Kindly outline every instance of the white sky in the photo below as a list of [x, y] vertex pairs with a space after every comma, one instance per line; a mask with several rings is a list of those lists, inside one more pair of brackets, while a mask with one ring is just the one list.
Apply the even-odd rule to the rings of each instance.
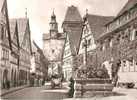
[[[86, 9], [88, 9], [88, 13], [93, 14], [107, 15], [112, 16], [116, 15], [119, 11], [125, 4], [128, 0], [7, 0], [8, 4], [9, 17], [12, 18], [26, 17], [25, 16], [25, 8], [27, 8], [28, 16], [30, 20], [31, 35], [33, 40], [35, 40], [38, 45], [42, 48], [42, 34], [44, 33], [48, 33], [49, 31], [49, 27], [50, 17], [52, 13], [53, 9], [55, 9], [55, 13], [57, 18], [57, 22], [59, 23], [59, 27], [61, 27], [62, 22], [64, 19], [66, 11], [68, 6], [73, 5], [78, 7], [80, 12], [82, 16], [85, 14]], [[61, 31], [61, 28], [58, 30]]]

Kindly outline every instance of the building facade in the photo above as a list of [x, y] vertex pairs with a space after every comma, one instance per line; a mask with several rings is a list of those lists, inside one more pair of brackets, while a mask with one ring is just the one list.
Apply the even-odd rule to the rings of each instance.
[[15, 20], [17, 20], [18, 27], [19, 43], [20, 48], [19, 51], [20, 58], [19, 59], [19, 85], [23, 85], [28, 83], [29, 82], [29, 78], [31, 63], [31, 56], [32, 52], [31, 45], [31, 37], [30, 33], [31, 35], [30, 31], [29, 20], [28, 18], [20, 18]]
[[10, 72], [11, 74], [10, 65], [10, 56], [12, 48], [11, 45], [10, 29], [9, 25], [8, 12], [7, 5], [7, 1], [5, 0], [1, 0], [0, 5], [0, 81], [1, 79], [0, 87], [3, 88], [9, 88], [10, 80], [10, 75], [11, 77]]
[[118, 82], [121, 83], [125, 83], [132, 82], [137, 83], [137, 79], [135, 77], [137, 74], [137, 0], [128, 0], [127, 4], [123, 7], [123, 8], [113, 20], [106, 24], [106, 32], [99, 37], [99, 52], [98, 52], [101, 57], [100, 58], [101, 63], [113, 61], [114, 63], [118, 61], [120, 61], [120, 64], [118, 70]]
[[73, 6], [69, 6], [71, 7], [68, 7], [65, 17], [64, 21], [62, 25], [63, 30], [65, 35], [66, 35], [66, 37], [63, 53], [62, 66], [63, 74], [65, 79], [68, 80], [71, 78], [69, 77], [73, 77], [73, 73], [77, 66], [76, 64], [78, 63], [76, 61], [78, 48], [79, 46], [80, 38], [82, 30], [82, 19], [80, 14], [77, 8], [78, 7]]
[[[89, 66], [97, 67], [98, 66], [97, 63], [97, 59], [98, 61], [96, 53], [97, 44], [97, 41], [96, 41], [99, 36], [105, 31], [105, 26], [104, 26], [105, 24], [113, 19], [113, 17], [109, 16], [94, 15], [90, 14], [87, 13], [83, 18], [84, 23], [83, 24], [82, 32], [79, 49], [78, 56], [78, 60], [77, 58], [78, 64], [78, 66], [80, 66], [84, 63], [85, 63]], [[86, 52], [87, 56], [84, 56]]]
[[32, 51], [31, 64], [31, 70], [30, 70], [32, 74], [33, 72], [36, 76], [38, 78], [42, 77], [43, 73], [42, 72], [42, 68], [41, 64], [40, 57], [41, 54], [40, 54], [38, 45], [33, 41], [32, 44]]
[[51, 20], [49, 26], [50, 24], [50, 29], [49, 33], [45, 34], [43, 34], [43, 51], [46, 58], [48, 59], [49, 63], [48, 69], [49, 75], [50, 77], [53, 74], [57, 74], [58, 72], [58, 67], [62, 66], [61, 65], [62, 53], [65, 39], [65, 35], [63, 33], [59, 33], [58, 30], [58, 23], [56, 21], [56, 15], [54, 14], [54, 10], [51, 16]]
[[19, 85], [18, 84], [18, 83], [19, 69], [18, 71], [19, 67], [19, 45], [18, 30], [17, 21], [14, 19], [10, 19], [9, 23], [10, 21], [9, 25], [10, 23], [10, 27], [11, 41], [12, 48], [10, 60], [11, 72], [11, 80], [10, 78], [11, 82], [11, 86], [10, 84], [11, 87]]

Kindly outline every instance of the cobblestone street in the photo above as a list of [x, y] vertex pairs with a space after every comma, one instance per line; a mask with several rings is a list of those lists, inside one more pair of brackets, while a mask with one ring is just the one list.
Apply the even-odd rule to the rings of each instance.
[[11, 93], [6, 95], [2, 97], [2, 100], [4, 99], [13, 100], [60, 100], [67, 97], [66, 90], [61, 89], [49, 90], [45, 89], [45, 87], [29, 87], [31, 88], [27, 88]]
[[113, 93], [114, 91], [114, 94], [109, 96], [103, 97], [100, 96], [100, 97], [83, 98], [68, 98], [67, 95], [67, 90], [65, 89], [56, 89], [50, 90], [52, 89], [47, 89], [44, 87], [29, 87], [31, 88], [27, 88], [11, 93], [6, 95], [2, 97], [2, 100], [4, 99], [13, 100], [63, 100], [61, 99], [66, 100], [123, 100], [121, 99], [126, 100], [137, 100], [137, 89], [132, 89], [118, 88], [114, 88]]
[[114, 91], [114, 94], [109, 96], [103, 97], [99, 96], [101, 97], [86, 98], [82, 98], [70, 99], [63, 99], [66, 100], [137, 100], [137, 89], [132, 89], [118, 88], [114, 88], [113, 93]]
[[137, 0], [0, 0], [0, 100], [137, 100]]

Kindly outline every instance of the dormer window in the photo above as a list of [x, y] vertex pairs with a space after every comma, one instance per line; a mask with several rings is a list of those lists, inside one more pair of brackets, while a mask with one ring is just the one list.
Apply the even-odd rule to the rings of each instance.
[[137, 36], [137, 30], [135, 28], [131, 33], [131, 42], [133, 39], [134, 41]]

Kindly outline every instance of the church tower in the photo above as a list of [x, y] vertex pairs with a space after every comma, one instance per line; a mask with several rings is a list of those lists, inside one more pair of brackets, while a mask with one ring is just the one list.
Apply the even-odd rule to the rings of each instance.
[[55, 38], [57, 38], [58, 30], [58, 23], [56, 21], [56, 15], [54, 14], [54, 10], [51, 16], [51, 20], [49, 24], [50, 24], [50, 37], [54, 39]]

